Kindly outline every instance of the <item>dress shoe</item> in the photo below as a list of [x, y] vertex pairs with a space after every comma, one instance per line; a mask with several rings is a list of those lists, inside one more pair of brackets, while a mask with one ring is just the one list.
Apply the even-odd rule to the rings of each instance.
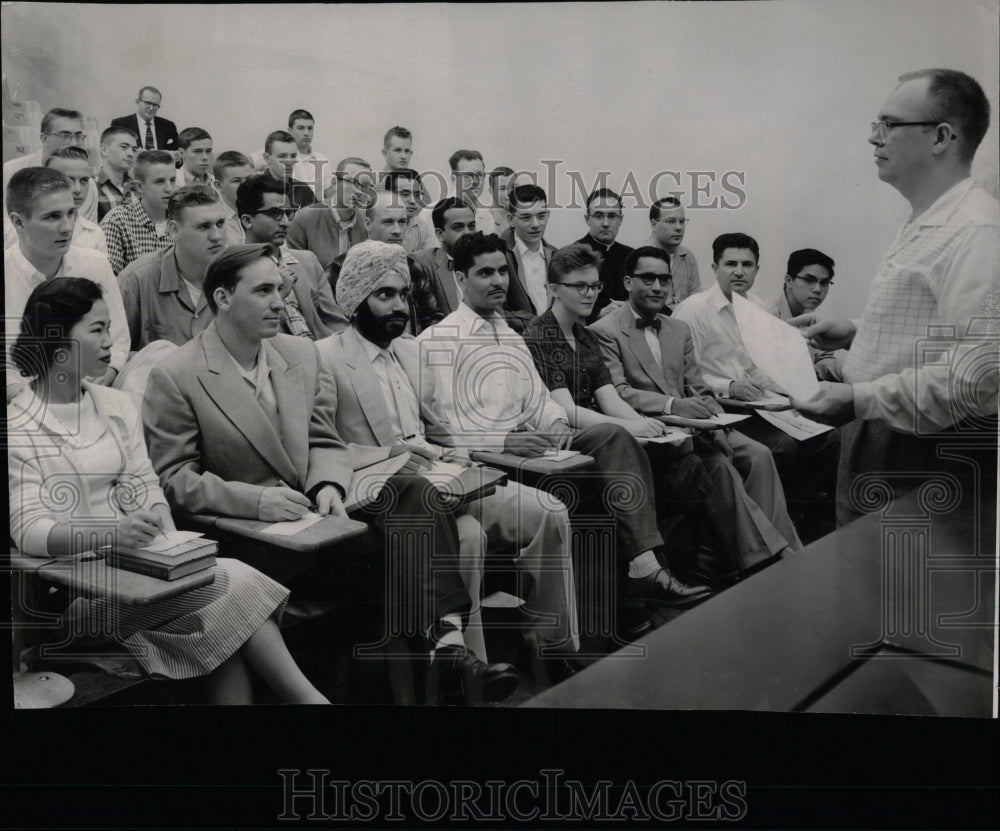
[[626, 603], [642, 602], [675, 608], [688, 608], [708, 598], [713, 592], [705, 585], [688, 586], [681, 582], [666, 569], [661, 568], [655, 572], [643, 578], [626, 578], [624, 591]]
[[461, 645], [448, 645], [436, 648], [432, 658], [429, 673], [428, 703], [464, 703], [473, 705], [485, 702], [503, 701], [517, 689], [520, 680], [516, 667], [506, 663], [486, 664]]

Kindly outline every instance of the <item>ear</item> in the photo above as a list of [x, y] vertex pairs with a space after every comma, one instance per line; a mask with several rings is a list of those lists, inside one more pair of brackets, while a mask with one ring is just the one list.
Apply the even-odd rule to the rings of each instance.
[[212, 296], [219, 310], [228, 310], [230, 307], [230, 295], [227, 289], [219, 285], [213, 292]]
[[179, 222], [175, 219], [169, 219], [167, 222], [167, 233], [171, 238], [176, 239], [179, 231]]
[[434, 232], [439, 241], [440, 240], [443, 241], [443, 230], [444, 229], [434, 228]]
[[786, 274], [784, 280], [784, 285], [789, 287], [791, 286], [793, 282], [793, 278], [790, 274]]
[[12, 212], [8, 215], [12, 225], [17, 229], [24, 230], [26, 217], [18, 212]]
[[387, 149], [383, 147], [382, 151], [381, 149], [381, 155], [382, 153], [383, 157], [387, 157]]
[[958, 139], [958, 135], [950, 123], [945, 122], [938, 125], [935, 129], [935, 142], [932, 148], [932, 154], [936, 156], [942, 155], [953, 141]]
[[249, 215], [245, 214], [241, 214], [239, 218], [242, 227], [248, 230], [250, 229], [253, 223], [253, 218]]

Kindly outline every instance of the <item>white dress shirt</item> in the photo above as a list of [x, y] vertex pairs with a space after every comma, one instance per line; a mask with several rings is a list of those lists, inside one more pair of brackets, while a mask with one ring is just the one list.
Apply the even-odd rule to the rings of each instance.
[[531, 300], [537, 314], [542, 314], [548, 307], [547, 280], [547, 263], [544, 253], [544, 247], [540, 241], [536, 251], [530, 250], [522, 240], [515, 235], [515, 250], [520, 256], [522, 267], [521, 279]]

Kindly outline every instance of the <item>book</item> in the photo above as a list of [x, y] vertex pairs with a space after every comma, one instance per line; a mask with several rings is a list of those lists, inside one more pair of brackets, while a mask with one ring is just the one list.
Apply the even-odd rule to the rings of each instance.
[[216, 563], [216, 557], [212, 554], [200, 555], [184, 562], [168, 565], [155, 562], [139, 557], [124, 556], [112, 552], [108, 557], [108, 562], [116, 568], [164, 580], [171, 581], [213, 567]]
[[756, 410], [779, 411], [791, 409], [791, 405], [788, 398], [785, 396], [775, 394], [753, 401], [745, 401], [723, 397], [718, 397], [716, 400], [725, 407], [734, 409], [747, 410]]
[[109, 564], [117, 568], [166, 580], [172, 580], [214, 566], [218, 549], [218, 543], [200, 536], [192, 539], [188, 533], [186, 540], [164, 549], [161, 538], [157, 538], [150, 547], [138, 548], [122, 546], [106, 550], [106, 558]]

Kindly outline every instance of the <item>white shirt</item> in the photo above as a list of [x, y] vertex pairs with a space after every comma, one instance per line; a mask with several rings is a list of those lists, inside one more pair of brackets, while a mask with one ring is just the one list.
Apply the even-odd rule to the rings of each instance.
[[419, 402], [410, 380], [400, 365], [392, 343], [385, 350], [361, 336], [362, 347], [374, 370], [379, 381], [396, 444], [408, 443], [420, 446], [432, 452], [436, 455], [440, 455], [440, 448], [435, 448], [426, 441], [424, 427], [420, 417]]
[[[53, 278], [68, 276], [89, 278], [103, 288], [103, 298], [109, 307], [112, 344], [110, 365], [120, 372], [127, 360], [131, 344], [131, 340], [118, 283], [106, 256], [93, 250], [71, 245]], [[5, 315], [8, 323], [8, 350], [16, 338], [27, 300], [34, 288], [47, 280], [24, 256], [16, 244], [4, 251]]]
[[515, 234], [514, 238], [516, 251], [520, 256], [522, 267], [521, 277], [537, 314], [542, 314], [548, 307], [547, 280], [547, 264], [544, 254], [544, 247], [540, 241], [537, 251], [531, 251], [521, 239]]
[[222, 201], [223, 206], [226, 213], [226, 223], [225, 227], [226, 235], [226, 246], [240, 245], [245, 243], [245, 230], [240, 221], [235, 208], [231, 208], [223, 199]]
[[176, 189], [185, 186], [198, 184], [208, 187], [214, 191], [216, 190], [212, 177], [210, 172], [205, 174], [204, 180], [200, 181], [194, 178], [192, 174], [183, 167], [176, 170]]
[[428, 398], [424, 403], [439, 417], [459, 447], [502, 450], [508, 433], [522, 426], [537, 431], [547, 431], [556, 421], [569, 422], [566, 413], [552, 398], [539, 375], [524, 340], [510, 328], [498, 313], [487, 320], [462, 303], [457, 310], [423, 332], [418, 336], [423, 371], [429, 372], [431, 382], [423, 391]]
[[[690, 330], [698, 364], [706, 381], [717, 395], [724, 397], [729, 396], [730, 382], [751, 380], [758, 387], [774, 390], [776, 385], [769, 377], [756, 367], [746, 350], [739, 331], [731, 301], [727, 300], [717, 282], [711, 288], [684, 299], [673, 312], [673, 317], [688, 324]], [[764, 305], [759, 299], [748, 293], [745, 298], [763, 309]]]

